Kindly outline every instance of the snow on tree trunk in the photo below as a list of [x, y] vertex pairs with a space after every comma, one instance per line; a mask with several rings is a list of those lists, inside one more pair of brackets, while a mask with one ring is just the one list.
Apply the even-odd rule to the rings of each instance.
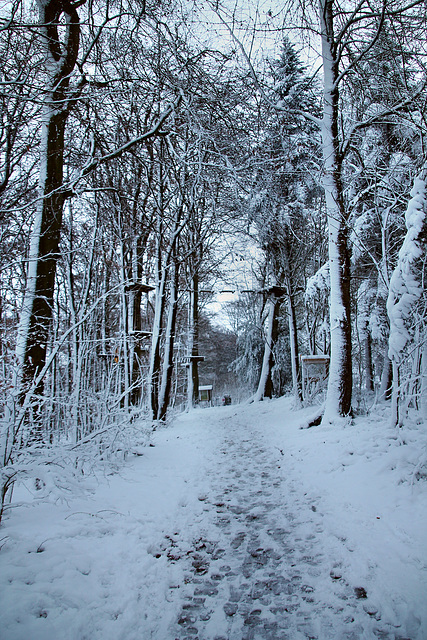
[[388, 346], [387, 351], [384, 356], [384, 360], [381, 377], [379, 393], [379, 400], [389, 400], [390, 398], [392, 383], [393, 370], [392, 363], [388, 355]]
[[131, 390], [130, 385], [130, 360], [129, 337], [129, 317], [128, 301], [126, 291], [126, 277], [124, 247], [123, 237], [121, 236], [119, 252], [120, 259], [119, 268], [120, 277], [121, 281], [120, 292], [121, 305], [120, 303], [121, 319], [122, 347], [123, 381], [123, 393], [124, 407], [127, 412], [129, 409], [129, 403]]
[[286, 261], [285, 265], [286, 275], [285, 275], [287, 287], [288, 322], [289, 330], [289, 339], [291, 363], [293, 391], [295, 402], [295, 407], [298, 408], [302, 402], [302, 388], [299, 367], [298, 331], [294, 296], [295, 287], [294, 287], [291, 269], [289, 264], [288, 255], [286, 255]]
[[300, 407], [302, 402], [302, 388], [300, 378], [299, 363], [298, 340], [295, 306], [293, 302], [293, 297], [291, 293], [288, 294], [288, 315], [290, 352], [292, 373], [293, 390], [295, 403], [296, 408]]
[[173, 368], [173, 353], [175, 338], [176, 322], [178, 302], [178, 279], [179, 271], [176, 256], [174, 256], [172, 266], [169, 301], [168, 317], [165, 335], [165, 346], [162, 371], [162, 377], [159, 395], [159, 408], [157, 418], [159, 420], [165, 420], [170, 400], [172, 386]]
[[363, 330], [363, 334], [364, 334], [362, 347], [363, 351], [363, 361], [364, 383], [365, 389], [369, 392], [374, 392], [374, 380], [372, 362], [372, 342], [371, 335], [369, 331], [367, 324]]
[[264, 397], [271, 397], [271, 392], [268, 396], [268, 382], [271, 375], [271, 365], [273, 341], [273, 331], [275, 315], [276, 303], [276, 299], [272, 296], [268, 298], [267, 303], [268, 308], [265, 333], [264, 342], [264, 351], [262, 367], [258, 387], [253, 397], [253, 401], [257, 402], [263, 400]]
[[190, 292], [189, 317], [189, 326], [188, 330], [189, 338], [189, 343], [188, 347], [189, 353], [192, 357], [189, 364], [188, 369], [187, 396], [187, 409], [189, 410], [197, 403], [199, 394], [199, 385], [198, 362], [197, 358], [199, 355], [199, 322], [198, 318], [199, 304], [199, 278], [197, 272], [192, 279], [192, 288]]
[[331, 0], [320, 0], [320, 18], [324, 83], [324, 97], [322, 127], [321, 126], [324, 169], [323, 184], [325, 192], [328, 223], [328, 238], [330, 281], [331, 290], [330, 303], [331, 356], [327, 394], [323, 422], [332, 423], [338, 418], [349, 415], [351, 409], [352, 381], [350, 300], [350, 264], [348, 246], [347, 218], [345, 214], [341, 176], [341, 162], [339, 150], [338, 119], [338, 62], [335, 58], [333, 42], [333, 13]]
[[150, 407], [153, 420], [157, 419], [159, 404], [159, 390], [161, 361], [160, 348], [165, 302], [166, 274], [168, 273], [165, 266], [161, 273], [157, 271], [156, 282], [156, 287], [155, 308], [152, 333], [152, 341], [150, 353], [150, 362], [148, 380]]
[[363, 383], [364, 388], [368, 392], [374, 392], [374, 381], [372, 359], [372, 339], [370, 327], [370, 312], [374, 303], [376, 292], [368, 280], [361, 283], [358, 292], [357, 324], [362, 353], [361, 356]]
[[424, 419], [427, 419], [427, 339], [422, 346], [421, 360], [420, 367], [421, 381], [420, 396], [421, 394], [420, 403], [420, 410], [422, 415]]
[[141, 401], [142, 395], [141, 373], [140, 368], [141, 356], [142, 352], [140, 339], [139, 337], [142, 330], [142, 317], [141, 313], [142, 297], [142, 291], [138, 290], [131, 293], [129, 305], [129, 312], [130, 316], [129, 325], [132, 329], [135, 337], [131, 342], [130, 355], [130, 368], [131, 394], [130, 398], [132, 406], [137, 407]]
[[419, 302], [423, 294], [423, 279], [425, 275], [425, 259], [427, 251], [427, 207], [426, 190], [427, 164], [414, 182], [405, 217], [407, 232], [399, 253], [397, 265], [390, 279], [390, 286], [387, 304], [387, 311], [390, 323], [389, 348], [388, 355], [393, 364], [392, 417], [393, 424], [400, 425], [404, 417], [400, 413], [400, 405], [403, 393], [403, 368], [408, 377], [412, 372], [408, 362], [418, 355], [419, 344], [414, 344], [415, 334], [423, 327], [423, 334], [419, 339], [419, 343], [426, 339], [424, 309], [420, 307]]
[[[65, 126], [69, 112], [69, 79], [76, 63], [79, 46], [80, 28], [77, 12], [70, 3], [56, 0], [38, 0], [41, 30], [46, 57], [46, 72], [48, 77], [45, 96], [40, 148], [39, 191], [40, 197], [31, 234], [26, 283], [17, 337], [16, 354], [20, 369], [16, 382], [16, 394], [21, 402], [39, 372], [43, 369], [46, 359], [48, 339], [52, 317], [54, 288], [64, 201], [64, 195], [61, 191], [63, 180], [63, 166]], [[61, 42], [58, 32], [58, 24], [63, 13], [66, 21], [65, 39]], [[43, 392], [43, 379], [33, 391], [40, 396]]]
[[302, 394], [302, 386], [300, 377], [299, 364], [298, 333], [295, 304], [295, 292], [296, 288], [289, 257], [290, 253], [290, 244], [287, 234], [283, 240], [282, 254], [284, 275], [284, 281], [286, 285], [287, 291], [288, 321], [289, 331], [289, 340], [291, 364], [292, 376], [292, 383], [296, 409], [300, 407], [303, 399]]

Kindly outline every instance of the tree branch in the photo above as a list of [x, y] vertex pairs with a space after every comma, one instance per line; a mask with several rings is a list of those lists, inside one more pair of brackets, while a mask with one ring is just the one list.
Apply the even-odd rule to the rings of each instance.
[[131, 150], [135, 146], [155, 136], [162, 135], [160, 129], [169, 116], [178, 108], [182, 100], [181, 94], [174, 103], [169, 105], [159, 117], [156, 123], [147, 131], [143, 134], [131, 140], [114, 150], [98, 158], [94, 158], [83, 167], [78, 175], [67, 183], [63, 185], [63, 189], [65, 197], [69, 197], [75, 194], [75, 188], [78, 182], [92, 172], [99, 166], [108, 162]]

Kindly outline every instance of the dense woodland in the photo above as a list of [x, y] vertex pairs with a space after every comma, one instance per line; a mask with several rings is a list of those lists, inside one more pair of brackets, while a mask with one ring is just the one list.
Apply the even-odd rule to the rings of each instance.
[[[83, 0], [16, 0], [1, 8], [0, 39], [2, 65], [0, 79], [0, 314], [2, 506], [19, 474], [31, 474], [31, 460], [46, 456], [81, 471], [85, 456], [107, 457], [125, 449], [127, 440], [166, 420], [171, 410], [191, 409], [198, 401], [200, 384], [214, 384], [214, 394], [257, 400], [293, 392], [296, 404], [321, 401], [322, 421], [334, 423], [381, 402], [390, 402], [393, 423], [400, 426], [411, 408], [425, 413], [427, 401], [426, 224], [426, 11], [422, 0], [323, 0], [305, 3], [291, 0], [249, 12], [217, 1]], [[300, 354], [330, 355], [328, 386], [318, 397], [303, 397]], [[239, 298], [229, 303], [227, 328], [216, 325], [210, 306], [219, 290], [236, 289]], [[231, 267], [240, 261], [252, 275], [246, 287]]]

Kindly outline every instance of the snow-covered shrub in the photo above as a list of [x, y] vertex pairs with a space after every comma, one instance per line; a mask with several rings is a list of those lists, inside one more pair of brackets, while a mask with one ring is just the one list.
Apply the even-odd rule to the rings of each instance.
[[[7, 451], [7, 441], [2, 438], [2, 465], [0, 469], [1, 506], [1, 512], [9, 506], [12, 496], [13, 487], [24, 486], [34, 500], [64, 501], [79, 490], [79, 481], [84, 476], [97, 476], [116, 472], [128, 456], [134, 454], [139, 455], [141, 449], [149, 444], [153, 426], [149, 419], [140, 416], [133, 420], [129, 413], [121, 409], [108, 414], [98, 428], [76, 443], [70, 437], [56, 438], [51, 443], [27, 442], [22, 448], [15, 445], [9, 458], [4, 458]], [[3, 436], [16, 432], [16, 427], [12, 424], [7, 425], [4, 419], [1, 424]]]

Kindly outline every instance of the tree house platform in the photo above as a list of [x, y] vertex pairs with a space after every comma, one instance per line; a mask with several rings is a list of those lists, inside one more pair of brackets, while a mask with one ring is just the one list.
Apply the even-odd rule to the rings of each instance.
[[135, 282], [131, 282], [127, 284], [126, 284], [124, 288], [124, 289], [126, 293], [133, 292], [149, 293], [151, 291], [155, 289], [155, 287], [147, 284]]

